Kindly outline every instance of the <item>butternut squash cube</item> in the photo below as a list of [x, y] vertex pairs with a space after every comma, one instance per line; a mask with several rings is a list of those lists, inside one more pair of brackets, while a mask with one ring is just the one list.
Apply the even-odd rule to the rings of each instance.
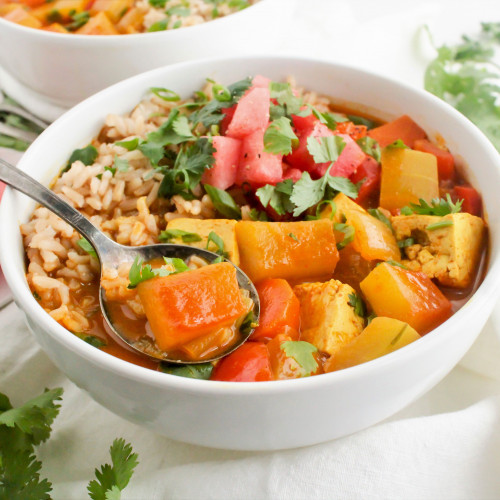
[[119, 21], [116, 26], [120, 33], [137, 33], [142, 31], [145, 12], [138, 8], [134, 7], [127, 11], [123, 17]]
[[233, 323], [247, 311], [237, 281], [236, 270], [232, 264], [226, 262], [202, 267], [198, 269], [162, 277], [158, 277], [139, 283], [137, 290], [158, 346], [162, 350], [167, 351], [173, 349], [225, 327], [231, 327]]
[[381, 317], [376, 317], [372, 321], [362, 332], [359, 336], [355, 337], [351, 342], [343, 347], [325, 363], [325, 371], [329, 372], [338, 370], [361, 364], [372, 360], [394, 351], [420, 338], [420, 335], [410, 326], [406, 323], [393, 318]]
[[79, 34], [92, 35], [115, 35], [119, 34], [119, 33], [110, 20], [107, 15], [103, 12], [99, 12], [99, 13], [91, 17], [88, 22], [76, 31], [75, 33]]
[[381, 177], [380, 206], [389, 210], [394, 210], [413, 203], [418, 203], [419, 199], [423, 199], [428, 202], [435, 198], [439, 198], [439, 192], [437, 160], [433, 154], [401, 148], [388, 147], [382, 150], [381, 159]]
[[316, 221], [296, 222], [275, 222], [241, 221], [236, 224], [236, 235], [240, 257], [240, 266], [255, 284], [265, 278], [281, 278], [297, 282], [307, 280], [317, 280], [331, 277], [339, 258], [334, 235], [332, 222], [326, 219], [321, 219]]
[[[172, 243], [186, 244], [198, 248], [206, 248], [210, 232], [214, 232], [221, 237], [224, 243], [224, 251], [228, 253], [230, 261], [239, 267], [240, 261], [238, 246], [236, 240], [236, 234], [235, 229], [237, 222], [236, 220], [218, 219], [202, 219], [179, 218], [169, 221], [167, 228], [168, 230], [175, 229], [197, 234], [201, 237], [201, 241], [189, 242], [183, 242], [181, 238], [172, 239]], [[210, 243], [208, 250], [215, 251], [216, 249], [213, 243]]]
[[112, 23], [118, 23], [118, 22], [132, 6], [134, 2], [133, 0], [95, 0], [90, 10], [91, 15], [94, 15], [100, 12], [106, 13]]
[[305, 283], [294, 287], [294, 291], [300, 302], [301, 332], [301, 339], [311, 343], [324, 352], [333, 355], [360, 334], [364, 326], [364, 319], [356, 314], [353, 307], [349, 304], [351, 295], [355, 293], [354, 289], [347, 285], [335, 280], [331, 280], [324, 283]]
[[[395, 236], [389, 227], [381, 221], [371, 215], [354, 201], [350, 199], [343, 193], [339, 193], [334, 199], [336, 207], [336, 212], [334, 218], [335, 222], [343, 222], [344, 217], [346, 223], [354, 227], [355, 232], [352, 244], [353, 249], [358, 252], [366, 260], [389, 260], [400, 261], [400, 253]], [[321, 214], [321, 218], [330, 217], [332, 208], [328, 205]]]
[[405, 321], [422, 335], [428, 332], [446, 320], [451, 314], [451, 303], [431, 280], [423, 273], [411, 271], [386, 263], [382, 263], [376, 267], [360, 284], [363, 294], [377, 316], [389, 317]]
[[35, 17], [22, 8], [17, 8], [19, 9], [12, 10], [4, 16], [5, 19], [23, 26], [38, 29], [42, 26], [41, 22]]

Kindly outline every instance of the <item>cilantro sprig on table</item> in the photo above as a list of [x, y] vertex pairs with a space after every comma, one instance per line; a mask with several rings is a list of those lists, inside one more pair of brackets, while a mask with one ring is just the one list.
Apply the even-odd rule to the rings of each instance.
[[494, 62], [495, 48], [500, 46], [500, 23], [482, 23], [480, 32], [476, 37], [463, 36], [461, 43], [452, 46], [446, 45], [437, 48], [437, 57], [428, 66], [425, 73], [424, 84], [427, 90], [449, 103], [466, 116], [482, 130], [500, 152], [500, 67]]
[[[58, 402], [62, 400], [63, 388], [48, 390], [15, 409], [6, 395], [0, 392], [0, 499], [49, 500], [52, 486], [48, 479], [41, 479], [40, 474], [42, 463], [36, 458], [35, 447], [49, 439], [52, 425], [59, 412], [60, 406]], [[94, 500], [119, 500], [121, 491], [127, 486], [138, 463], [138, 455], [132, 452], [132, 447], [122, 439], [116, 439], [109, 450], [113, 466], [107, 464], [96, 470], [96, 480], [91, 481], [88, 486], [89, 495]]]

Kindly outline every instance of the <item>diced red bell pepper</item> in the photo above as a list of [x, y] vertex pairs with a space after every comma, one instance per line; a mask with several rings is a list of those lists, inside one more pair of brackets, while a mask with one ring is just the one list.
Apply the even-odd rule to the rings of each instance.
[[375, 128], [368, 131], [368, 135], [377, 141], [381, 147], [384, 147], [391, 144], [399, 139], [403, 141], [408, 147], [413, 148], [416, 140], [421, 139], [425, 139], [427, 136], [424, 130], [420, 127], [407, 115], [403, 115], [397, 119]]
[[414, 142], [414, 149], [418, 151], [430, 153], [436, 156], [437, 161], [439, 180], [453, 180], [455, 176], [455, 163], [453, 155], [449, 152], [432, 143], [426, 139], [419, 139]]
[[363, 206], [367, 205], [371, 202], [378, 207], [378, 200], [374, 200], [378, 197], [378, 193], [380, 185], [381, 175], [381, 169], [379, 163], [373, 158], [369, 156], [366, 156], [365, 160], [359, 165], [355, 173], [350, 178], [352, 182], [356, 184], [364, 180], [359, 189], [358, 196], [355, 201], [359, 204]]
[[469, 213], [473, 215], [480, 216], [482, 212], [482, 202], [481, 197], [477, 191], [477, 190], [470, 186], [455, 186], [454, 189], [457, 199], [463, 199], [462, 211]]
[[336, 127], [335, 132], [339, 134], [347, 134], [355, 141], [366, 136], [367, 134], [367, 127], [363, 125], [355, 125], [353, 122], [347, 121], [345, 122], [339, 122]]
[[269, 381], [273, 380], [272, 370], [270, 360], [269, 352], [265, 344], [260, 342], [246, 342], [233, 352], [221, 360], [217, 365], [210, 379], [220, 381], [246, 382]]
[[291, 287], [287, 281], [283, 279], [265, 279], [256, 285], [261, 307], [259, 325], [253, 332], [251, 336], [251, 340], [267, 341], [279, 334], [284, 332], [284, 328], [288, 327], [297, 333], [294, 339], [298, 339], [298, 332], [300, 325], [300, 304]]

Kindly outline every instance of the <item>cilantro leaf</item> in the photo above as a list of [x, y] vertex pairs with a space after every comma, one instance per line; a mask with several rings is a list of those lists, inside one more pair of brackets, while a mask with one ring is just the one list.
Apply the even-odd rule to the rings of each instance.
[[285, 117], [291, 118], [291, 116], [300, 113], [300, 109], [302, 105], [302, 100], [294, 95], [291, 85], [289, 83], [275, 82], [270, 82], [270, 98], [276, 100], [277, 104], [272, 103], [270, 107], [270, 116], [271, 120], [276, 120]]
[[163, 257], [163, 259], [166, 265], [170, 266], [174, 269], [173, 271], [169, 271], [169, 274], [175, 274], [187, 271], [189, 270], [189, 268], [186, 264], [183, 259], [179, 258], [173, 258]]
[[115, 154], [114, 160], [113, 167], [120, 172], [124, 172], [128, 171], [130, 167], [129, 163], [127, 159], [120, 158], [116, 155]]
[[175, 269], [173, 271], [163, 268], [164, 267], [153, 269], [151, 264], [144, 264], [142, 258], [136, 257], [129, 271], [129, 283], [128, 288], [131, 289], [135, 288], [140, 283], [156, 277], [163, 277], [188, 270], [188, 268], [182, 259], [174, 258], [164, 258], [165, 264], [170, 265]]
[[250, 210], [249, 215], [252, 220], [257, 221], [268, 221], [269, 219], [266, 213], [258, 210], [254, 208]]
[[307, 140], [307, 148], [316, 163], [334, 162], [337, 160], [345, 146], [345, 142], [343, 138], [339, 136], [329, 136], [327, 137], [318, 137], [320, 138], [310, 137]]
[[208, 138], [201, 138], [189, 146], [183, 145], [175, 160], [174, 166], [170, 168], [166, 167], [162, 168], [164, 176], [157, 194], [161, 197], [170, 197], [176, 194], [182, 195], [185, 199], [194, 199], [193, 191], [199, 184], [204, 171], [212, 166], [215, 160], [213, 156], [215, 149]]
[[92, 165], [95, 161], [98, 155], [98, 150], [92, 145], [90, 144], [84, 148], [74, 150], [70, 157], [66, 166], [63, 172], [69, 170], [72, 164], [76, 161], [80, 161], [87, 166]]
[[303, 172], [301, 178], [295, 183], [290, 200], [296, 207], [293, 212], [293, 216], [298, 216], [308, 209], [308, 208], [317, 204], [323, 199], [327, 182], [326, 174], [323, 178], [317, 180], [313, 180], [308, 172]]
[[228, 192], [215, 187], [205, 183], [204, 187], [206, 192], [210, 198], [214, 206], [219, 213], [224, 216], [231, 219], [242, 219], [241, 210], [230, 194]]
[[430, 206], [424, 199], [420, 199], [418, 204], [411, 203], [409, 207], [403, 207], [400, 212], [404, 215], [409, 215], [413, 214], [443, 216], [460, 212], [463, 204], [463, 200], [459, 200], [454, 204], [448, 192], [445, 198], [435, 199], [431, 200]]
[[29, 437], [30, 444], [37, 445], [47, 439], [50, 435], [50, 426], [57, 415], [60, 407], [55, 401], [60, 401], [63, 391], [60, 387], [52, 390], [46, 390], [40, 395], [32, 399], [23, 405], [17, 408], [12, 408], [0, 414], [0, 426], [4, 426], [12, 428], [16, 427]]
[[101, 466], [101, 470], [95, 469], [96, 480], [90, 481], [87, 488], [89, 495], [92, 500], [102, 500], [119, 499], [121, 491], [128, 485], [135, 468], [138, 464], [138, 455], [132, 451], [132, 447], [122, 439], [115, 439], [110, 448], [110, 452], [112, 465], [106, 464]]
[[500, 92], [500, 70], [494, 59], [495, 53], [494, 49], [500, 42], [498, 34], [500, 23], [483, 23], [481, 33], [474, 38], [464, 36], [461, 43], [453, 46], [443, 45], [437, 49], [437, 57], [428, 66], [425, 73], [424, 84], [427, 90], [449, 103], [466, 116], [482, 130], [500, 152], [500, 106], [499, 102]]
[[352, 122], [356, 125], [361, 125], [366, 126], [368, 130], [369, 130], [377, 126], [376, 122], [370, 119], [357, 115], [348, 114], [347, 116], [347, 120]]
[[214, 366], [210, 363], [205, 363], [185, 365], [178, 365], [170, 364], [163, 362], [159, 366], [159, 371], [173, 375], [185, 377], [190, 378], [206, 380], [210, 379]]
[[256, 190], [256, 194], [263, 206], [267, 207], [268, 205], [275, 210], [278, 215], [284, 215], [287, 213], [291, 213], [294, 211], [295, 207], [290, 198], [293, 191], [293, 182], [290, 178], [278, 183], [275, 186], [268, 184]]
[[328, 186], [330, 186], [334, 191], [343, 193], [347, 196], [353, 199], [357, 198], [358, 194], [358, 190], [355, 184], [347, 178], [328, 175], [327, 178]]
[[[165, 146], [172, 144], [179, 144], [193, 138], [190, 131], [188, 132], [183, 128], [185, 117], [179, 116], [179, 111], [174, 108], [170, 113], [167, 120], [156, 130], [147, 134], [146, 140], [139, 144], [138, 149], [147, 157], [148, 157], [153, 165], [157, 165], [164, 156], [165, 151], [164, 150]], [[181, 135], [174, 128], [180, 128], [182, 132], [186, 132], [186, 135]], [[176, 120], [181, 120], [181, 124], [175, 124]]]
[[387, 148], [406, 149], [410, 149], [401, 139], [397, 139], [397, 140], [390, 144], [385, 147]]
[[97, 253], [96, 252], [91, 244], [86, 239], [82, 237], [77, 242], [78, 246], [79, 246], [92, 257], [98, 259]]
[[290, 119], [286, 117], [281, 117], [271, 122], [267, 128], [264, 135], [264, 151], [269, 153], [285, 155], [292, 153], [292, 147], [298, 143], [298, 138], [292, 129]]
[[224, 115], [222, 112], [223, 109], [231, 107], [238, 102], [239, 98], [250, 88], [252, 81], [250, 77], [247, 78], [229, 85], [227, 88], [231, 96], [231, 99], [226, 101], [220, 101], [215, 98], [208, 102], [205, 106], [194, 112], [190, 116], [190, 121], [194, 124], [201, 123], [208, 128], [212, 125], [216, 125], [223, 119]]
[[377, 141], [369, 136], [364, 137], [360, 138], [356, 141], [358, 145], [364, 153], [374, 158], [379, 163], [381, 159], [381, 150], [379, 145]]
[[318, 368], [318, 363], [313, 354], [317, 352], [317, 348], [313, 345], [304, 341], [285, 341], [280, 345], [280, 349], [284, 351], [287, 356], [293, 358], [300, 366], [304, 371], [304, 377], [312, 375]]
[[366, 313], [366, 309], [363, 300], [356, 293], [352, 293], [348, 295], [348, 303], [352, 308], [353, 306], [355, 314], [359, 316], [364, 318]]
[[181, 239], [183, 243], [197, 242], [202, 240], [199, 234], [186, 231], [178, 229], [167, 229], [160, 232], [159, 241], [167, 243], [173, 239]]
[[425, 227], [427, 231], [431, 231], [448, 227], [453, 225], [453, 220], [444, 220], [431, 224]]
[[409, 237], [402, 240], [397, 241], [397, 244], [400, 249], [406, 248], [415, 244], [415, 240], [413, 237]]

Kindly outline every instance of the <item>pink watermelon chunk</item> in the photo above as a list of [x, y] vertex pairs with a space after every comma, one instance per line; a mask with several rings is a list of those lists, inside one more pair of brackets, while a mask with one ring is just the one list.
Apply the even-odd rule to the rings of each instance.
[[[283, 180], [290, 179], [294, 180], [292, 182], [296, 182], [301, 178], [302, 174], [303, 173], [299, 170], [295, 168], [287, 168], [284, 172], [283, 176]], [[284, 166], [287, 164], [283, 164]]]
[[[349, 177], [356, 172], [359, 165], [365, 160], [366, 156], [365, 154], [358, 145], [349, 135], [341, 134], [336, 134], [343, 138], [345, 142], [345, 146], [338, 158], [331, 168], [330, 173], [332, 176]], [[329, 164], [319, 164], [317, 171], [320, 176], [323, 176]]]
[[[292, 115], [292, 121], [295, 128], [298, 133], [308, 130], [312, 129], [317, 123], [320, 123], [318, 119], [311, 113], [310, 115], [304, 116]], [[303, 110], [308, 109], [305, 107], [300, 108]]]
[[203, 173], [202, 179], [202, 183], [211, 185], [223, 190], [227, 189], [235, 183], [236, 179], [238, 165], [240, 157], [241, 147], [241, 141], [236, 139], [216, 135], [213, 139], [213, 145], [216, 150], [214, 154], [215, 161], [214, 165]]
[[259, 187], [268, 184], [275, 184], [283, 179], [282, 155], [268, 153], [263, 151], [264, 147], [263, 141], [264, 129], [259, 129], [243, 139], [242, 144], [240, 160], [236, 178], [236, 185], [242, 185], [248, 183], [253, 187]]
[[252, 83], [252, 87], [255, 88], [269, 88], [269, 84], [271, 83], [271, 79], [268, 78], [262, 75], [257, 75], [253, 78]]
[[265, 130], [269, 121], [270, 93], [269, 88], [253, 88], [239, 100], [233, 117], [227, 129], [226, 135], [230, 137], [240, 139], [258, 130]]
[[321, 137], [334, 136], [333, 132], [325, 125], [317, 121], [313, 126], [305, 129], [301, 132], [299, 132], [299, 145], [291, 154], [287, 156], [285, 160], [289, 165], [302, 171], [315, 172], [324, 166], [325, 172], [329, 163], [323, 164], [316, 164], [313, 158], [310, 154], [307, 147], [307, 141], [309, 137], [313, 137], [317, 138]]

